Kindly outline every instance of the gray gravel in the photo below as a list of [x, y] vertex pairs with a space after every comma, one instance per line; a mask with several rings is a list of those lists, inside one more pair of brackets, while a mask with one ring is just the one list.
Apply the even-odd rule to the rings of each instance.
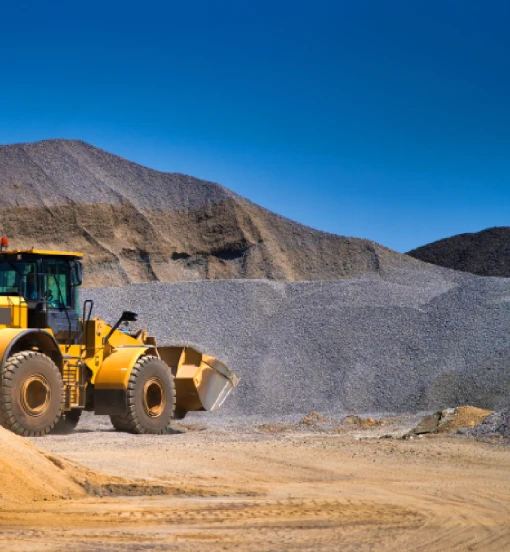
[[459, 234], [430, 243], [408, 252], [407, 255], [423, 261], [456, 270], [460, 270], [484, 276], [510, 277], [510, 227], [495, 227], [486, 229], [479, 232]]
[[78, 140], [46, 140], [34, 143], [0, 146], [0, 183], [9, 189], [9, 193], [4, 195], [3, 205], [28, 207], [57, 206], [68, 203], [94, 203], [117, 204], [128, 201], [137, 207], [181, 209], [191, 209], [211, 203], [218, 203], [229, 198], [240, 197], [221, 185], [174, 173], [162, 173], [128, 161]]
[[396, 413], [434, 410], [466, 404], [497, 410], [510, 404], [510, 279], [479, 277], [431, 266], [421, 270], [399, 269], [348, 280], [289, 283], [243, 280], [140, 284], [127, 287], [84, 290], [83, 297], [95, 299], [97, 314], [112, 323], [124, 308], [140, 313], [140, 327], [146, 327], [163, 344], [191, 344], [223, 360], [240, 376], [241, 382], [220, 411], [224, 415], [248, 415], [306, 413], [312, 410], [340, 413]]

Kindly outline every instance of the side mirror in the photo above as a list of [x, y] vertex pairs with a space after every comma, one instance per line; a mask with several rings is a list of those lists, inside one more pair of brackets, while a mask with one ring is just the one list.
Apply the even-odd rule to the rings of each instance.
[[121, 316], [111, 329], [110, 331], [104, 339], [103, 343], [106, 344], [115, 331], [117, 330], [122, 322], [136, 322], [138, 318], [138, 314], [134, 312], [130, 311], [123, 311]]
[[81, 261], [74, 261], [72, 268], [72, 286], [81, 286], [83, 281], [82, 274], [82, 265]]
[[138, 319], [138, 314], [134, 312], [130, 311], [123, 311], [122, 316], [121, 314], [120, 322], [136, 322]]

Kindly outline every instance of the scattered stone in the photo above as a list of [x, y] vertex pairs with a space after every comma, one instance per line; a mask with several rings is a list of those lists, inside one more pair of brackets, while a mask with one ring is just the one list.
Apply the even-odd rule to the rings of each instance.
[[349, 425], [355, 425], [362, 428], [368, 428], [385, 424], [383, 420], [376, 420], [373, 418], [365, 418], [355, 415], [351, 415], [344, 418], [343, 423]]
[[409, 434], [416, 435], [430, 433], [436, 433], [441, 416], [441, 412], [438, 412], [431, 415], [428, 415], [423, 418], [417, 427], [413, 429]]
[[470, 406], [460, 406], [451, 411], [442, 411], [437, 430], [438, 433], [452, 433], [462, 428], [468, 428], [477, 426], [490, 415], [493, 414], [493, 411]]
[[467, 430], [462, 431], [462, 434], [484, 440], [485, 439], [498, 438], [506, 441], [510, 441], [510, 408], [507, 408], [499, 412], [494, 413], [484, 419], [482, 423], [475, 427]]
[[477, 425], [494, 412], [492, 411], [470, 406], [460, 406], [456, 408], [446, 409], [424, 417], [422, 419], [418, 426], [409, 432], [410, 435], [416, 435], [420, 436], [424, 434], [439, 433], [453, 433], [462, 428], [469, 428]]
[[304, 416], [300, 423], [301, 425], [310, 426], [315, 426], [321, 424], [323, 424], [327, 422], [327, 418], [316, 411], [313, 411], [308, 414]]

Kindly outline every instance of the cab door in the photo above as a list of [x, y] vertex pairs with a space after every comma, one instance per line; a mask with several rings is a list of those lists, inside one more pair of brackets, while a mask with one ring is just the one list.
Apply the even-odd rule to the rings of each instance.
[[52, 330], [57, 340], [62, 343], [73, 342], [80, 330], [79, 318], [74, 305], [75, 294], [73, 292], [71, 277], [71, 264], [68, 260], [56, 259], [42, 259], [41, 282], [41, 289], [42, 301], [45, 308], [47, 327]]

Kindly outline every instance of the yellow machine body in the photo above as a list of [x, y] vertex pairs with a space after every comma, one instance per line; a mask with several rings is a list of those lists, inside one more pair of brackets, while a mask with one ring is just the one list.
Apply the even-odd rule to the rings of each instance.
[[16, 296], [12, 297], [8, 296], [2, 296], [0, 299], [0, 329], [13, 328], [27, 328], [27, 319], [28, 311], [27, 304], [23, 297]]
[[[238, 384], [238, 378], [219, 360], [186, 346], [172, 346], [158, 347], [155, 339], [147, 335], [147, 331], [129, 332], [114, 328], [99, 318], [85, 319], [79, 317], [79, 331], [72, 343], [57, 339], [51, 328], [29, 328], [29, 309], [34, 306], [22, 296], [4, 294], [0, 298], [0, 358], [3, 367], [11, 354], [24, 350], [40, 352], [50, 357], [60, 370], [64, 385], [65, 411], [79, 408], [93, 411], [98, 414], [116, 415], [125, 408], [128, 383], [134, 366], [142, 356], [153, 356], [165, 361], [174, 376], [176, 396], [176, 412], [181, 415], [187, 411], [212, 410], [219, 408], [229, 393]], [[32, 258], [81, 258], [81, 253], [51, 251], [32, 249], [9, 251], [3, 254], [18, 259], [27, 254]]]

